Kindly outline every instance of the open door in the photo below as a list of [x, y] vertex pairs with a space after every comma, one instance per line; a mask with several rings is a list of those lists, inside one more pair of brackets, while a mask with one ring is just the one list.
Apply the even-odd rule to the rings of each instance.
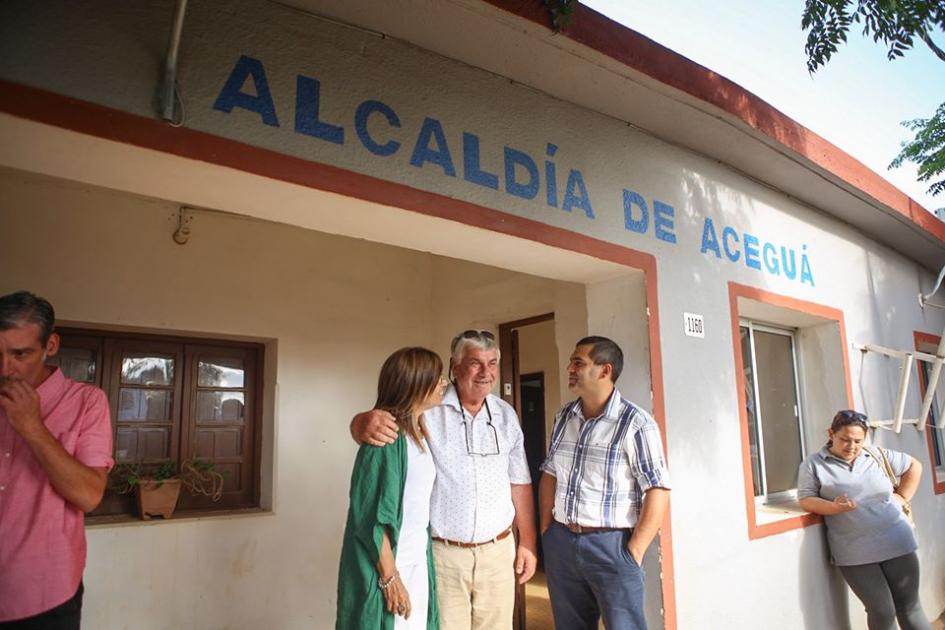
[[[547, 452], [547, 441], [554, 415], [560, 403], [559, 378], [564, 369], [559, 364], [555, 339], [554, 317], [553, 312], [499, 325], [499, 338], [501, 354], [501, 391], [503, 399], [514, 407], [522, 425], [526, 455], [533, 483], [532, 487], [535, 504], [535, 522], [538, 523], [538, 481], [540, 477], [540, 467]], [[515, 629], [522, 630], [529, 628], [551, 628], [551, 611], [543, 576], [539, 573], [529, 586], [518, 585], [516, 595]], [[542, 552], [540, 538], [538, 544], [539, 572], [542, 566]]]

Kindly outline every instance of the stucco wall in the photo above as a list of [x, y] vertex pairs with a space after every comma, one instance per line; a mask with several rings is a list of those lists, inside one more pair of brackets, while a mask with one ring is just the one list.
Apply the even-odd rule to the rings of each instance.
[[[403, 345], [422, 343], [445, 354], [451, 333], [470, 327], [495, 328], [500, 321], [554, 310], [556, 295], [584, 296], [582, 286], [523, 275], [427, 254], [224, 214], [201, 214], [195, 221], [190, 242], [183, 247], [173, 243], [175, 204], [2, 170], [0, 186], [4, 192], [0, 228], [8, 245], [0, 249], [0, 294], [25, 287], [53, 300], [61, 320], [80, 324], [118, 326], [147, 331], [248, 338], [266, 342], [268, 367], [264, 398], [264, 493], [273, 513], [91, 527], [84, 624], [94, 628], [286, 628], [327, 627], [334, 617], [336, 567], [347, 504], [349, 471], [356, 448], [348, 434], [349, 417], [373, 404], [377, 371], [386, 354]], [[464, 301], [462, 283], [477, 288]], [[585, 330], [564, 331], [576, 339]]]

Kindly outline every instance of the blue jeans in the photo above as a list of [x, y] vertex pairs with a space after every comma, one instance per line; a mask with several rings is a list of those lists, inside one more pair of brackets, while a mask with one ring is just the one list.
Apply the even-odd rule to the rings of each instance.
[[596, 630], [602, 616], [606, 630], [646, 630], [644, 609], [644, 571], [630, 556], [627, 546], [631, 531], [627, 530], [576, 534], [555, 521], [542, 536], [546, 577], [556, 627], [571, 630]]

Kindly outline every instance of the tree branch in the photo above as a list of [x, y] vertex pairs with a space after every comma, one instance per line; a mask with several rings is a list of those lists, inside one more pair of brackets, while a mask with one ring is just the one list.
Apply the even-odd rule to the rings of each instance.
[[919, 36], [933, 52], [937, 56], [943, 61], [945, 61], [945, 52], [934, 43], [928, 35], [928, 34], [924, 32], [919, 34]]

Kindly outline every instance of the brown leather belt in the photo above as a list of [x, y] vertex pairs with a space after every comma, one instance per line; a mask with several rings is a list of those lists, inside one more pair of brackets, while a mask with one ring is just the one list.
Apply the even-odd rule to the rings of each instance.
[[512, 528], [510, 527], [493, 538], [486, 541], [476, 543], [472, 543], [456, 541], [435, 537], [433, 537], [433, 540], [438, 541], [450, 546], [454, 546], [462, 548], [474, 548], [483, 545], [494, 543], [507, 538], [512, 532]]
[[600, 527], [598, 526], [584, 526], [574, 523], [563, 523], [561, 524], [572, 532], [577, 534], [606, 532], [619, 531], [625, 531], [631, 528]]

